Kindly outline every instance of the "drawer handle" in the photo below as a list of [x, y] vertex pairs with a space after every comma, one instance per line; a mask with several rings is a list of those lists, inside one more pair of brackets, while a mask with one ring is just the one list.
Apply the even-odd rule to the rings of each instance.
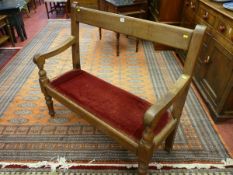
[[204, 15], [203, 14], [203, 19], [206, 20], [208, 19], [209, 15], [208, 11], [207, 13], [206, 11]]
[[192, 1], [191, 4], [191, 9], [193, 9], [193, 11], [196, 7], [194, 3]]
[[207, 57], [204, 61], [205, 64], [208, 64], [210, 61], [210, 56], [207, 56]]
[[219, 31], [222, 33], [225, 31], [226, 27], [224, 25], [220, 25], [219, 27]]
[[201, 59], [200, 62], [202, 64], [209, 64], [210, 62], [210, 56], [206, 56], [208, 57], [202, 61]]

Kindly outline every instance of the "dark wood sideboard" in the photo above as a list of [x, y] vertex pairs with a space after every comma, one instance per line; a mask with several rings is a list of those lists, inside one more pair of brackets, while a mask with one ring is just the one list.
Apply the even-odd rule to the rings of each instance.
[[91, 8], [97, 9], [98, 8], [97, 4], [99, 3], [97, 1], [99, 0], [78, 0], [80, 6]]
[[185, 0], [148, 0], [148, 6], [149, 16], [151, 20], [162, 22], [179, 25], [180, 23], [182, 13], [181, 13], [183, 6], [183, 1]]
[[[183, 5], [184, 0], [148, 0], [148, 16], [150, 20], [161, 22], [174, 25], [180, 25], [181, 18]], [[159, 50], [168, 49], [168, 47], [166, 46], [155, 43], [154, 42], [154, 46], [155, 50]]]
[[194, 80], [210, 111], [215, 121], [220, 121], [229, 118], [233, 118], [233, 12], [229, 10], [223, 8], [222, 3], [218, 3], [210, 0], [185, 0], [184, 5], [182, 19], [182, 26], [193, 28], [197, 24], [202, 24], [207, 26], [207, 31], [205, 35], [203, 45], [199, 55], [199, 59], [195, 71]]

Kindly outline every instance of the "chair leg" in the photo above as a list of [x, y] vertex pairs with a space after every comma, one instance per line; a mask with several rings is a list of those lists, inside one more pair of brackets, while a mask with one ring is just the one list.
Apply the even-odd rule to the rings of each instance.
[[55, 114], [53, 104], [52, 97], [48, 95], [45, 94], [45, 98], [46, 102], [49, 112], [50, 116], [53, 117], [54, 117]]
[[36, 13], [36, 7], [37, 9], [36, 0], [32, 0], [31, 2], [31, 6], [35, 6], [32, 8], [34, 9], [34, 13]]
[[34, 11], [37, 7], [36, 0], [33, 0], [32, 2], [34, 6]]
[[28, 3], [25, 7], [25, 9], [27, 17], [30, 17], [30, 10], [28, 6]]

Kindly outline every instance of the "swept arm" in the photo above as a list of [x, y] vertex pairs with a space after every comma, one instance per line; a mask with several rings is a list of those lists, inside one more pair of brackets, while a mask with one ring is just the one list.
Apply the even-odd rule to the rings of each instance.
[[190, 76], [188, 75], [182, 74], [176, 82], [169, 90], [167, 94], [158, 102], [150, 107], [146, 112], [144, 116], [144, 128], [152, 134], [151, 136], [149, 136], [150, 139], [149, 140], [153, 141], [153, 139], [157, 139], [156, 143], [157, 142], [164, 137], [166, 137], [165, 133], [169, 133], [167, 131], [173, 130], [177, 122], [177, 120], [175, 117], [171, 119], [171, 120], [161, 132], [154, 138], [153, 133], [154, 128], [156, 128], [158, 123], [160, 119], [167, 110], [169, 106], [174, 103], [175, 100], [180, 97], [180, 95], [186, 88], [189, 84], [191, 80]]
[[40, 53], [35, 55], [33, 59], [34, 63], [37, 64], [37, 65], [39, 68], [45, 64], [45, 60], [58, 54], [64, 51], [75, 43], [75, 37], [73, 36], [69, 36], [68, 39], [65, 40], [64, 43], [58, 46], [52, 50], [46, 53], [40, 54]]
[[167, 94], [155, 104], [150, 107], [146, 112], [144, 116], [144, 125], [146, 126], [150, 126], [152, 129], [155, 128], [160, 118], [171, 104], [175, 101], [178, 96], [179, 98], [179, 94], [182, 93], [190, 82], [191, 80], [190, 76], [183, 74], [182, 74], [176, 82], [169, 90]]

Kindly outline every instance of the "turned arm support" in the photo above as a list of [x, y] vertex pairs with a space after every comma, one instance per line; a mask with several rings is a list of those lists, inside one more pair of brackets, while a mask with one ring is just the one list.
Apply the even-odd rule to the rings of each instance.
[[160, 119], [167, 110], [174, 102], [178, 98], [180, 97], [180, 94], [184, 92], [186, 88], [189, 84], [191, 80], [191, 77], [187, 75], [183, 74], [182, 74], [178, 80], [176, 82], [169, 90], [167, 94], [157, 103], [151, 106], [146, 112], [144, 116], [144, 129], [145, 127], [144, 134], [144, 139], [145, 139], [150, 142], [154, 142], [158, 143], [164, 137], [166, 137], [166, 133], [170, 133], [168, 131], [172, 130], [176, 126], [177, 120], [175, 116], [174, 117], [158, 135], [154, 138], [154, 136], [153, 131], [156, 127]]
[[33, 59], [34, 63], [35, 63], [41, 71], [43, 68], [44, 63], [45, 65], [45, 60], [54, 56], [58, 54], [59, 54], [67, 49], [75, 43], [75, 37], [73, 36], [69, 36], [67, 40], [62, 43], [64, 44], [62, 44], [50, 51], [46, 53], [40, 54], [36, 54]]
[[39, 80], [42, 92], [45, 93], [46, 93], [45, 86], [50, 80], [48, 79], [46, 71], [44, 69], [45, 60], [54, 56], [64, 51], [74, 44], [75, 44], [75, 37], [73, 36], [71, 36], [62, 44], [50, 51], [46, 53], [42, 54], [36, 54], [33, 59], [34, 63], [38, 66], [39, 70]]

